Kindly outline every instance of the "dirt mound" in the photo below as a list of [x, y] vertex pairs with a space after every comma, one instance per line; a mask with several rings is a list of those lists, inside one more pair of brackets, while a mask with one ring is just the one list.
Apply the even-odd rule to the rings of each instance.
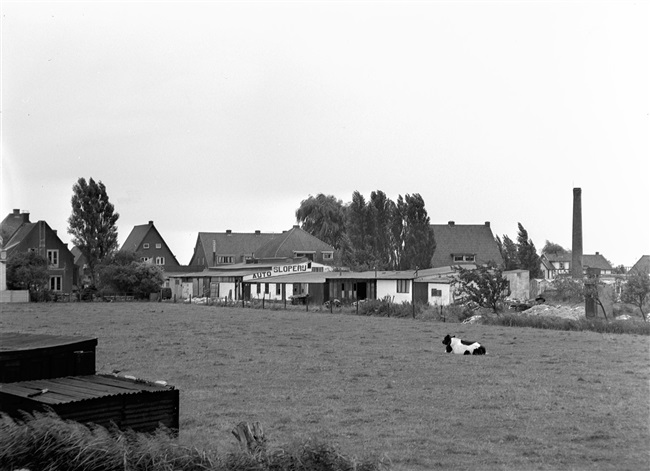
[[530, 315], [565, 318], [570, 319], [577, 319], [585, 317], [585, 309], [584, 305], [574, 305], [576, 306], [561, 305], [555, 306], [547, 304], [540, 304], [522, 312], [522, 314]]

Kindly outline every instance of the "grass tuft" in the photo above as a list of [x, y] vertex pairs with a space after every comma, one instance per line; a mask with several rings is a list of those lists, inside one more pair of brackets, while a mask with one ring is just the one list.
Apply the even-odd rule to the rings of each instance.
[[77, 471], [93, 470], [98, 471], [171, 471], [198, 470], [233, 471], [301, 471], [372, 471], [389, 468], [387, 463], [379, 459], [368, 459], [360, 461], [342, 455], [331, 445], [311, 439], [286, 448], [255, 454], [239, 451], [219, 455], [216, 451], [182, 446], [166, 430], [162, 429], [152, 435], [95, 426], [88, 426], [59, 418], [55, 413], [43, 413], [25, 414], [22, 420], [13, 419], [6, 414], [0, 414], [0, 469], [60, 470]]

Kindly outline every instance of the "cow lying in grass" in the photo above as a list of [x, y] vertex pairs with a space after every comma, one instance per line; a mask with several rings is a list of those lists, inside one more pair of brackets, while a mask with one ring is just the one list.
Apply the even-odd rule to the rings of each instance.
[[477, 342], [463, 340], [459, 339], [454, 336], [446, 335], [442, 341], [443, 345], [446, 345], [446, 352], [451, 353], [469, 355], [482, 355], [486, 354], [486, 349], [481, 345]]

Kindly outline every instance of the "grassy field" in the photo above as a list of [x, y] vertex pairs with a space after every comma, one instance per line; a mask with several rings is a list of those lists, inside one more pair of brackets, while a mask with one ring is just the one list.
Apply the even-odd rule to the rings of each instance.
[[[272, 447], [314, 436], [334, 445], [343, 453], [356, 457], [386, 455], [395, 470], [455, 469], [518, 470], [551, 470], [650, 469], [650, 338], [646, 336], [553, 331], [525, 328], [455, 324], [406, 319], [362, 317], [341, 314], [243, 309], [160, 303], [2, 304], [0, 330], [55, 334], [73, 334], [98, 337], [97, 370], [108, 374], [114, 369], [149, 380], [165, 380], [181, 389], [180, 438], [183, 444], [228, 451], [237, 445], [230, 432], [239, 421], [261, 421]], [[487, 348], [488, 356], [459, 356], [445, 354], [441, 340], [446, 333], [481, 341]]]

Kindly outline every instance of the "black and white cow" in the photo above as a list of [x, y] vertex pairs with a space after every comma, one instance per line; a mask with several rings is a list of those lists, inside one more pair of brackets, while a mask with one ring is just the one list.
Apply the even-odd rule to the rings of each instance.
[[446, 346], [446, 352], [451, 353], [469, 355], [483, 355], [487, 353], [485, 348], [477, 342], [458, 339], [454, 336], [446, 335], [441, 343]]

